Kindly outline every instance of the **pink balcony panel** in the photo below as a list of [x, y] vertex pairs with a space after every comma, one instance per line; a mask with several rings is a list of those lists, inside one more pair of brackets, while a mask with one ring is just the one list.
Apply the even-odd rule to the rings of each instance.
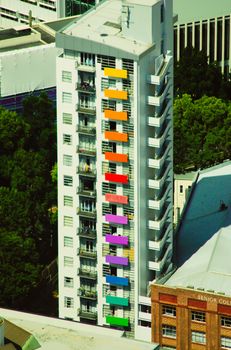
[[127, 266], [128, 264], [128, 259], [129, 258], [116, 256], [106, 255], [106, 262], [108, 263], [120, 265]]
[[128, 204], [128, 197], [126, 196], [114, 194], [110, 194], [108, 193], [106, 194], [105, 195], [105, 200], [109, 202], [117, 203], [122, 204]]
[[127, 245], [128, 245], [128, 237], [126, 236], [120, 236], [108, 234], [106, 234], [106, 242], [114, 244]]
[[122, 216], [111, 214], [106, 214], [105, 216], [105, 220], [110, 223], [121, 224], [125, 225], [128, 224], [128, 220], [127, 216]]

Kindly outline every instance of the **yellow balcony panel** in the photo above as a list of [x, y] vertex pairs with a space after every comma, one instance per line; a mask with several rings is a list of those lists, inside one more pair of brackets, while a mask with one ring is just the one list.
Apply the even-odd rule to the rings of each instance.
[[127, 100], [128, 98], [128, 96], [127, 91], [119, 90], [108, 89], [104, 90], [104, 96], [109, 98], [116, 99]]
[[106, 76], [118, 78], [122, 78], [127, 79], [127, 70], [111, 68], [104, 68], [104, 75]]
[[112, 110], [104, 110], [104, 117], [108, 119], [118, 120], [123, 121], [127, 121], [128, 119], [127, 112], [120, 112]]
[[128, 140], [128, 134], [124, 133], [115, 132], [111, 131], [105, 131], [104, 135], [105, 137], [105, 139], [113, 141], [127, 142]]

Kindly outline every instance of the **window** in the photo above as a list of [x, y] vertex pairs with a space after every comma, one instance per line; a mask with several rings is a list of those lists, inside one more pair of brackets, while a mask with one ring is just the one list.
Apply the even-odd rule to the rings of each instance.
[[68, 113], [63, 113], [63, 124], [67, 124], [71, 125], [72, 123], [72, 114]]
[[73, 267], [73, 257], [64, 256], [64, 266], [67, 267]]
[[162, 325], [162, 335], [167, 337], [176, 338], [176, 327], [167, 325]]
[[231, 327], [231, 317], [225, 316], [221, 316], [221, 326], [227, 327]]
[[167, 305], [163, 305], [162, 308], [162, 314], [166, 316], [175, 317], [176, 317], [176, 307]]
[[231, 349], [231, 338], [222, 336], [221, 339], [221, 348], [224, 349]]
[[71, 83], [72, 81], [72, 77], [71, 72], [67, 71], [62, 71], [62, 82], [66, 82]]
[[74, 306], [74, 299], [70, 297], [64, 297], [64, 306], [67, 308], [73, 308]]
[[72, 176], [64, 175], [64, 186], [69, 186], [70, 188], [73, 184], [73, 180]]
[[191, 320], [194, 321], [201, 322], [205, 322], [205, 312], [201, 312], [193, 311], [191, 313]]
[[72, 249], [73, 245], [73, 238], [72, 237], [64, 236], [64, 247], [71, 247]]
[[68, 134], [63, 134], [63, 144], [71, 145], [72, 143], [72, 136]]
[[64, 287], [74, 288], [73, 287], [73, 278], [69, 277], [64, 277]]
[[65, 103], [72, 103], [72, 94], [67, 92], [62, 92], [62, 102]]
[[164, 6], [162, 3], [161, 7], [160, 12], [161, 10], [161, 23], [164, 22]]
[[64, 226], [69, 227], [73, 227], [73, 217], [68, 216], [64, 216]]
[[73, 205], [73, 197], [71, 196], [66, 196], [65, 194], [64, 199], [64, 206], [68, 206], [72, 207]]
[[63, 165], [68, 166], [72, 166], [72, 157], [73, 156], [64, 154], [63, 157]]
[[206, 343], [206, 334], [203, 332], [192, 331], [192, 342], [200, 343], [204, 343], [202, 344]]
[[180, 193], [183, 193], [183, 185], [180, 185]]

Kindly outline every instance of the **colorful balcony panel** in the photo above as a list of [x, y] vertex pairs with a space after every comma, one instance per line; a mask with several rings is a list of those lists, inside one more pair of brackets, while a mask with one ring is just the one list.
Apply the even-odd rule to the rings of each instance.
[[126, 133], [122, 133], [111, 131], [105, 131], [104, 134], [105, 139], [113, 141], [128, 142], [128, 134]]
[[120, 236], [108, 234], [107, 233], [105, 237], [106, 242], [114, 244], [124, 245], [127, 246], [128, 244], [128, 237], [126, 236]]
[[108, 255], [106, 255], [106, 262], [112, 264], [119, 265], [128, 266], [129, 261], [127, 257], [123, 257]]
[[106, 195], [105, 193], [105, 199], [107, 202], [123, 204], [128, 204], [128, 196], [126, 196], [114, 194], [107, 193]]
[[129, 323], [129, 322], [128, 318], [122, 318], [108, 315], [107, 317], [106, 315], [106, 323], [109, 323], [110, 325], [117, 326], [121, 326], [128, 327]]
[[114, 182], [127, 184], [128, 182], [128, 175], [115, 174], [109, 173], [105, 173], [105, 180], [108, 181]]
[[122, 78], [127, 79], [127, 70], [112, 68], [104, 68], [104, 76], [106, 76], [118, 78]]
[[113, 284], [111, 285], [124, 286], [128, 286], [129, 281], [128, 278], [114, 276], [108, 275], [106, 275], [106, 283]]
[[110, 223], [112, 223], [126, 225], [128, 224], [128, 220], [127, 216], [122, 216], [111, 214], [106, 214], [105, 216], [105, 220]]
[[128, 117], [127, 112], [120, 112], [112, 110], [104, 110], [104, 117], [108, 119], [118, 120], [123, 121], [127, 121], [128, 119]]
[[111, 296], [109, 295], [107, 296], [106, 297], [106, 302], [113, 305], [128, 306], [128, 298], [119, 297], [115, 296]]
[[110, 89], [106, 89], [105, 91], [104, 89], [104, 96], [109, 98], [116, 99], [127, 100], [128, 98], [128, 96], [127, 91], [119, 90]]
[[105, 160], [117, 162], [126, 162], [124, 163], [128, 162], [128, 155], [126, 154], [121, 154], [109, 152], [105, 152], [104, 154], [105, 156]]

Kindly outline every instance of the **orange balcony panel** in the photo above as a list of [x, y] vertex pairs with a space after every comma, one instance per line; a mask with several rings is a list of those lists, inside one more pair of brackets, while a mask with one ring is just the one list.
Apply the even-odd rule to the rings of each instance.
[[128, 204], [128, 197], [126, 196], [114, 194], [110, 194], [109, 193], [105, 194], [105, 200], [112, 203], [127, 204]]
[[122, 154], [109, 152], [105, 152], [105, 160], [117, 162], [122, 162], [127, 163], [128, 161], [128, 155], [126, 154]]
[[118, 78], [122, 78], [126, 79], [127, 77], [127, 70], [111, 68], [104, 68], [104, 75], [106, 76]]
[[105, 139], [114, 141], [127, 142], [128, 140], [128, 134], [126, 133], [122, 133], [110, 131], [105, 131], [104, 135], [105, 137]]
[[105, 110], [104, 113], [104, 117], [110, 119], [123, 121], [127, 121], [128, 119], [127, 112], [119, 112], [111, 110]]
[[104, 96], [110, 98], [116, 99], [127, 100], [128, 98], [128, 96], [127, 91], [119, 90], [108, 89], [104, 90]]

